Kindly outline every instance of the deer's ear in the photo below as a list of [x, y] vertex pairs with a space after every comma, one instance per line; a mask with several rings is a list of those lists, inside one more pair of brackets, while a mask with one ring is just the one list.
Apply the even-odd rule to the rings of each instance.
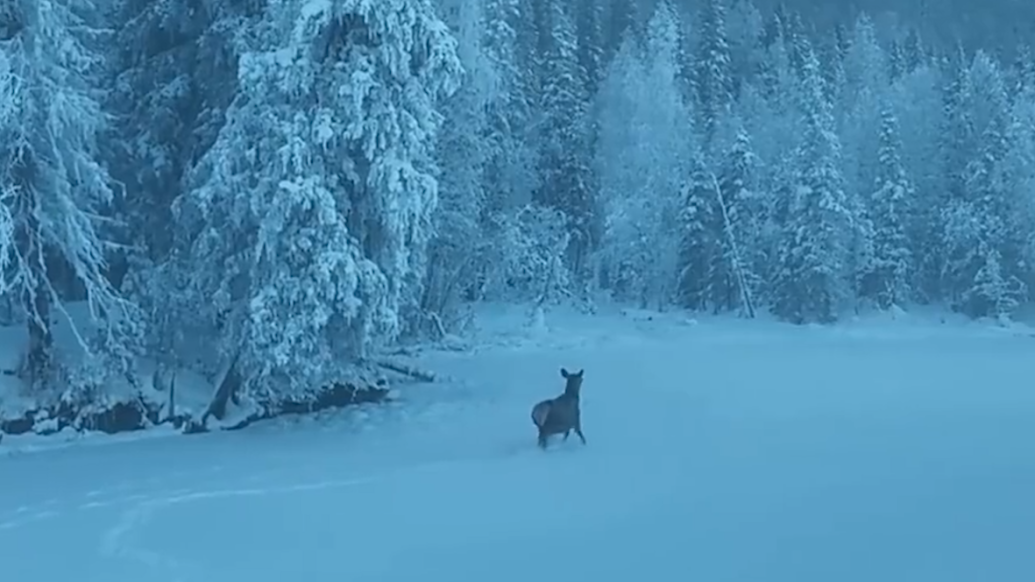
[[575, 374], [574, 375], [580, 378], [582, 378], [584, 373], [584, 369], [581, 369]]
[[564, 378], [568, 378], [570, 375], [568, 371], [564, 368], [561, 368], [560, 371], [562, 377]]

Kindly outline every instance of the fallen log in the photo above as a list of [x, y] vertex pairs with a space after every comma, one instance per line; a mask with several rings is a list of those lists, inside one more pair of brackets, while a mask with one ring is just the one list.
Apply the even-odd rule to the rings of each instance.
[[437, 381], [437, 376], [434, 372], [423, 370], [413, 366], [401, 363], [384, 360], [378, 360], [373, 363], [379, 367], [425, 382], [431, 383]]

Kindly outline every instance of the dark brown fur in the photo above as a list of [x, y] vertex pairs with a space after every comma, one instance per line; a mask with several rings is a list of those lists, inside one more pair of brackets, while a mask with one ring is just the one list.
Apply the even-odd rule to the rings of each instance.
[[570, 373], [562, 367], [561, 374], [566, 380], [566, 385], [564, 393], [555, 398], [539, 402], [533, 408], [531, 414], [532, 419], [538, 430], [538, 445], [546, 450], [549, 436], [563, 433], [566, 441], [573, 429], [585, 445], [586, 440], [581, 428], [580, 407], [580, 392], [583, 378], [584, 370], [574, 373]]

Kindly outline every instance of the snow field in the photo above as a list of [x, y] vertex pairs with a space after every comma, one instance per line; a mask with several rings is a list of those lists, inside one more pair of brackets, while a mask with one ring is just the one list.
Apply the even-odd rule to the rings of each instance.
[[[411, 389], [403, 403], [259, 425], [238, 433], [144, 439], [105, 446], [76, 446], [0, 458], [0, 563], [6, 578], [57, 580], [73, 575], [88, 581], [360, 580], [673, 580], [788, 582], [1029, 582], [1035, 578], [1035, 452], [1035, 392], [1029, 383], [1035, 339], [998, 329], [903, 322], [863, 322], [830, 329], [799, 329], [762, 322], [552, 314], [537, 330], [522, 329], [513, 314], [499, 313], [487, 320], [472, 351], [423, 353], [420, 363], [455, 380]], [[586, 368], [583, 411], [588, 447], [574, 439], [543, 454], [534, 447], [531, 404], [563, 389], [559, 367]]]

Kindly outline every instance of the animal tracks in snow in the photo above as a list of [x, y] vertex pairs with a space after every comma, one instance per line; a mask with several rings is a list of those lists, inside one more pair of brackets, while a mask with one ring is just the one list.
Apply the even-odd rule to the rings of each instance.
[[262, 476], [254, 475], [244, 478], [242, 486], [212, 489], [170, 491], [139, 502], [122, 512], [115, 524], [101, 535], [100, 553], [108, 557], [129, 560], [150, 568], [175, 581], [197, 576], [203, 570], [200, 566], [176, 559], [145, 546], [138, 541], [140, 529], [145, 526], [160, 512], [169, 510], [178, 505], [223, 498], [259, 497], [300, 492], [341, 489], [377, 481], [380, 477], [359, 477], [335, 480], [312, 481], [273, 487], [253, 487], [246, 484], [262, 481]]
[[[385, 469], [372, 474], [358, 475], [343, 475], [338, 478], [326, 479], [302, 478], [294, 482], [284, 482], [284, 469], [242, 475], [223, 486], [161, 491], [131, 504], [120, 513], [114, 525], [101, 534], [100, 553], [108, 557], [129, 560], [158, 570], [162, 575], [180, 579], [191, 573], [198, 574], [200, 566], [189, 564], [158, 552], [140, 542], [142, 529], [164, 512], [175, 511], [176, 506], [212, 500], [238, 498], [259, 498], [278, 495], [345, 489], [408, 477], [415, 473], [448, 471], [451, 467], [478, 459], [455, 459], [414, 464]], [[263, 483], [277, 483], [273, 485], [259, 486]], [[515, 445], [513, 453], [520, 452]], [[498, 458], [502, 455], [498, 452], [493, 456]]]
[[63, 498], [51, 498], [40, 502], [23, 504], [7, 509], [0, 506], [0, 531], [12, 530], [36, 522], [67, 517], [75, 513], [108, 509], [126, 505], [138, 504], [155, 497], [156, 491], [165, 491], [159, 495], [172, 495], [190, 490], [187, 484], [210, 479], [222, 471], [223, 467], [216, 465], [207, 470], [201, 469], [195, 472], [179, 471], [163, 475], [134, 480], [128, 479], [101, 487], [95, 486], [78, 495], [74, 495]]
[[93, 480], [62, 498], [33, 503], [8, 500], [11, 504], [0, 508], [0, 537], [17, 534], [18, 528], [35, 524], [33, 535], [46, 535], [46, 530], [74, 524], [76, 530], [93, 530], [94, 548], [86, 548], [101, 560], [112, 560], [121, 565], [146, 568], [155, 582], [212, 579], [211, 566], [200, 562], [192, 563], [189, 556], [160, 540], [181, 536], [175, 530], [161, 529], [164, 518], [176, 524], [198, 511], [186, 505], [221, 499], [247, 499], [325, 491], [345, 490], [380, 482], [411, 479], [421, 473], [449, 473], [460, 466], [489, 459], [503, 459], [526, 452], [540, 453], [533, 445], [515, 442], [485, 450], [479, 447], [458, 458], [430, 459], [421, 453], [422, 462], [415, 458], [401, 464], [392, 463], [356, 473], [343, 466], [337, 472], [325, 456], [266, 459], [264, 464], [238, 467], [203, 466], [191, 471], [143, 474], [137, 480], [110, 475], [105, 483]]
[[4, 514], [0, 514], [0, 531], [14, 529], [35, 522], [59, 517], [63, 513], [58, 509], [50, 509], [57, 504], [50, 502], [47, 502], [32, 506], [20, 506], [8, 513]]

